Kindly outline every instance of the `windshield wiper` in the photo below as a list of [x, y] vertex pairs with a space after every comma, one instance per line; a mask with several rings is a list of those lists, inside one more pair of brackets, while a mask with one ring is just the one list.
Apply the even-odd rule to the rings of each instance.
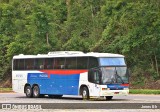
[[123, 85], [124, 83], [124, 82], [121, 76], [118, 75], [117, 71], [116, 71], [115, 75], [118, 76], [118, 77], [121, 81]]

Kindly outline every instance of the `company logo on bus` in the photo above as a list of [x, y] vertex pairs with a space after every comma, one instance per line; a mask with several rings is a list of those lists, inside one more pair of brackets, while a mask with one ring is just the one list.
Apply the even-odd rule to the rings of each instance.
[[39, 77], [43, 77], [48, 78], [48, 75], [46, 74], [40, 74]]

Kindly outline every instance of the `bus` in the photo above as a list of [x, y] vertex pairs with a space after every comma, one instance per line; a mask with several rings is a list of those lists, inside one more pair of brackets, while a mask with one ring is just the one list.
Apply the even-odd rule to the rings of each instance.
[[128, 95], [129, 91], [129, 73], [126, 64], [124, 56], [119, 54], [106, 53], [102, 53], [94, 52], [84, 53], [80, 51], [56, 51], [54, 52], [49, 52], [48, 54], [26, 55], [22, 54], [13, 56], [12, 65], [12, 85], [13, 91], [20, 93], [25, 93], [26, 97], [33, 98], [43, 97], [45, 95], [50, 97], [59, 98], [65, 95], [80, 95], [83, 99], [98, 98], [104, 97], [107, 100], [111, 100], [113, 96], [122, 96]]

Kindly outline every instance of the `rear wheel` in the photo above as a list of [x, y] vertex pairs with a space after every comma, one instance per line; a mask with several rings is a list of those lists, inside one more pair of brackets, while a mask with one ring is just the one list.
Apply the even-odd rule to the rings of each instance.
[[36, 98], [40, 97], [41, 95], [40, 94], [40, 90], [38, 86], [36, 84], [33, 88], [33, 97]]
[[34, 95], [33, 94], [31, 86], [27, 85], [29, 86], [25, 86], [25, 91], [26, 97], [30, 98]]
[[106, 100], [112, 100], [113, 96], [106, 96]]
[[82, 94], [81, 92], [83, 100], [88, 100], [89, 98], [89, 91], [87, 87], [83, 87], [82, 90]]

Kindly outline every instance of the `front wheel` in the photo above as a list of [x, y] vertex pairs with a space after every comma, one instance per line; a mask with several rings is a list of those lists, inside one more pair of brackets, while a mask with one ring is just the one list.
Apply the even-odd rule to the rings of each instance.
[[31, 98], [33, 95], [32, 89], [31, 86], [29, 86], [29, 85], [25, 87], [25, 93], [27, 98]]
[[40, 90], [38, 86], [37, 85], [33, 87], [33, 97], [36, 98], [40, 97]]
[[87, 87], [83, 87], [82, 90], [82, 96], [83, 100], [88, 100], [89, 98], [89, 91]]
[[106, 96], [106, 100], [112, 100], [113, 96]]

